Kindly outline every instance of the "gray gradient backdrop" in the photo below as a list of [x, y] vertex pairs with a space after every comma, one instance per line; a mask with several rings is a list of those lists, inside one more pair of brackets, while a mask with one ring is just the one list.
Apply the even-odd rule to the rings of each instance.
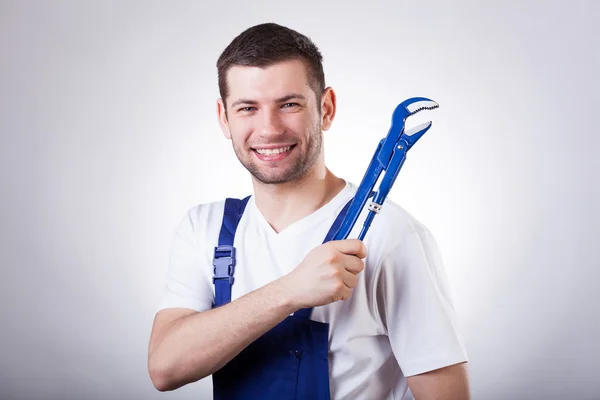
[[468, 352], [475, 399], [600, 399], [600, 325], [598, 304], [600, 215], [598, 146], [600, 1], [395, 2], [361, 7], [338, 1], [258, 3], [246, 2], [72, 1], [0, 1], [0, 176], [1, 180], [0, 399], [210, 399], [211, 382], [209, 378], [165, 395], [153, 389], [145, 367], [149, 332], [165, 278], [170, 239], [177, 222], [193, 204], [250, 193], [250, 181], [217, 125], [215, 100], [218, 96], [215, 61], [232, 37], [253, 24], [274, 21], [294, 28], [312, 37], [324, 54], [327, 83], [337, 89], [339, 110], [333, 128], [326, 133], [326, 157], [331, 170], [358, 184], [379, 139], [386, 135], [393, 107], [409, 96], [428, 96], [442, 104], [440, 109], [427, 115], [435, 125], [412, 151], [390, 196], [433, 230], [442, 250]]

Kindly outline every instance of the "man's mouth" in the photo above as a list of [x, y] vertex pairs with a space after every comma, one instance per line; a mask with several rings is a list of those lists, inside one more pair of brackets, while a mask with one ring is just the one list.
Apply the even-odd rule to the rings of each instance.
[[253, 148], [254, 152], [259, 159], [263, 161], [278, 161], [283, 159], [288, 156], [296, 145], [289, 145], [281, 147], [273, 148]]
[[292, 146], [288, 146], [284, 147], [271, 149], [256, 149], [257, 152], [262, 155], [274, 155], [278, 154], [283, 153], [291, 149]]

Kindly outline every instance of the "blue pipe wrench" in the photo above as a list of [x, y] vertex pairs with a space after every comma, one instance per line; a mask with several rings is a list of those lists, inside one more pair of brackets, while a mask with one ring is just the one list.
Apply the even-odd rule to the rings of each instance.
[[[369, 197], [374, 197], [368, 207], [369, 211], [358, 239], [363, 240], [375, 215], [379, 213], [383, 204], [403, 165], [408, 151], [427, 131], [432, 125], [431, 120], [405, 131], [405, 123], [407, 118], [423, 110], [431, 110], [439, 107], [438, 103], [427, 98], [419, 97], [406, 99], [395, 108], [392, 117], [392, 123], [387, 136], [380, 141], [364, 176], [350, 205], [345, 217], [336, 233], [331, 240], [342, 240], [347, 238], [365, 205]], [[385, 172], [377, 191], [373, 192], [374, 187], [383, 171]]]

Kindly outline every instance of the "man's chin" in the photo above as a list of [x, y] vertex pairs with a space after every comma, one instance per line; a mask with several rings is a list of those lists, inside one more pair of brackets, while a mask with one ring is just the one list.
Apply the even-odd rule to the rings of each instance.
[[261, 172], [251, 171], [251, 173], [255, 179], [264, 184], [275, 185], [280, 184], [284, 184], [294, 182], [300, 178], [300, 174], [294, 171], [288, 171], [285, 173], [282, 172], [278, 173], [265, 173]]
[[263, 184], [269, 185], [273, 185], [286, 184], [294, 181], [295, 179], [292, 177], [286, 177], [288, 176], [280, 177], [274, 177], [268, 176], [270, 177], [260, 176], [254, 175], [254, 178]]

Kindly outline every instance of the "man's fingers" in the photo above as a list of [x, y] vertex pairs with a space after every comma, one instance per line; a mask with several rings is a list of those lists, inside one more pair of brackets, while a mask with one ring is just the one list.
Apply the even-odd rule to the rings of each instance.
[[345, 288], [340, 292], [338, 292], [337, 296], [333, 297], [332, 299], [335, 303], [335, 301], [344, 300], [348, 300], [351, 296], [352, 292], [351, 289], [347, 288]]
[[355, 275], [356, 275], [361, 272], [364, 268], [364, 261], [354, 256], [345, 256], [341, 262], [340, 265], [347, 271]]
[[343, 279], [345, 286], [349, 288], [349, 289], [353, 289], [358, 283], [358, 278], [354, 273], [345, 271], [343, 274]]
[[346, 240], [341, 240], [329, 242], [340, 252], [349, 255], [353, 255], [361, 259], [365, 258], [367, 254], [367, 250], [366, 247], [362, 241], [358, 239], [344, 239]]

